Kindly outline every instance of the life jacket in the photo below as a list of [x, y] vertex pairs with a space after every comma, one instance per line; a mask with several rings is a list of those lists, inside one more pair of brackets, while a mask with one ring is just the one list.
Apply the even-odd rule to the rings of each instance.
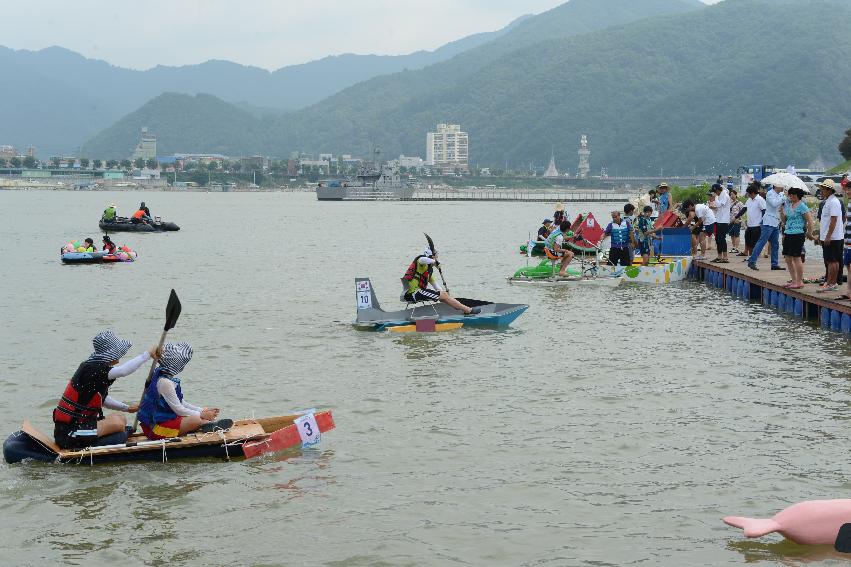
[[111, 221], [115, 219], [116, 215], [116, 209], [112, 207], [108, 207], [104, 212], [103, 215], [103, 219], [107, 221]]
[[611, 248], [626, 248], [630, 243], [629, 233], [632, 226], [626, 220], [622, 220], [618, 226], [613, 222], [610, 223], [611, 229], [610, 233], [611, 239]]
[[[147, 427], [152, 429], [157, 424], [173, 419], [177, 416], [163, 397], [158, 392], [157, 386], [159, 379], [172, 379], [166, 375], [163, 376], [161, 366], [155, 370], [150, 383], [145, 390], [138, 412], [139, 421]], [[174, 380], [176, 383], [176, 393], [179, 400], [183, 401], [183, 396], [179, 380]]]
[[103, 249], [104, 250], [108, 252], [110, 254], [114, 254], [116, 249], [116, 245], [113, 243], [105, 243]]
[[415, 287], [421, 289], [426, 289], [431, 279], [433, 270], [433, 264], [429, 265], [422, 265], [417, 261], [424, 256], [420, 255], [415, 258], [411, 263], [402, 279], [409, 282], [409, 287], [411, 286], [411, 282], [415, 282]]
[[555, 252], [555, 243], [558, 236], [563, 234], [560, 228], [556, 228], [556, 229], [552, 231], [546, 240], [546, 247], [551, 251]]
[[141, 210], [137, 210], [133, 215], [132, 218], [137, 219], [141, 219], [141, 217], [145, 215], [145, 211], [140, 209]]
[[57, 424], [62, 424], [72, 429], [92, 429], [96, 427], [97, 421], [103, 417], [102, 406], [112, 381], [108, 377], [110, 366], [104, 363], [94, 362], [83, 362], [67, 385], [63, 394], [53, 412], [53, 421]]

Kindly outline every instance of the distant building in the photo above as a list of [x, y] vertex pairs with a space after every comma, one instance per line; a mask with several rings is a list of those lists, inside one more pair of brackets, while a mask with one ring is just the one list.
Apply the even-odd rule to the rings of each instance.
[[578, 176], [580, 178], [587, 178], [590, 171], [590, 151], [588, 147], [587, 135], [581, 135], [580, 146], [578, 153], [579, 157]]
[[2, 145], [0, 148], [0, 158], [8, 160], [19, 156], [18, 150], [14, 147], [10, 145]]
[[267, 159], [262, 156], [256, 155], [257, 156], [243, 157], [239, 160], [241, 169], [243, 172], [250, 171], [265, 171], [269, 165]]
[[203, 153], [192, 154], [186, 153], [173, 154], [175, 155], [173, 157], [178, 161], [186, 163], [194, 163], [206, 165], [213, 161], [220, 163], [229, 159], [228, 156], [212, 153], [207, 154]]
[[460, 125], [454, 124], [437, 124], [437, 132], [431, 132], [427, 133], [426, 164], [440, 170], [444, 173], [452, 173], [458, 170], [465, 172], [469, 171], [468, 163], [469, 147], [468, 133], [461, 131]]
[[409, 170], [415, 170], [419, 171], [424, 167], [425, 163], [423, 159], [419, 157], [415, 157], [400, 155], [398, 159], [390, 161], [390, 164], [400, 167], [403, 167]]
[[553, 154], [550, 161], [547, 169], [543, 175], [544, 178], [555, 178], [559, 177], [559, 173], [556, 167], [554, 159], [554, 154]]
[[134, 160], [141, 158], [145, 160], [156, 158], [156, 136], [148, 132], [148, 128], [144, 126], [141, 130], [140, 140], [133, 153], [130, 159]]

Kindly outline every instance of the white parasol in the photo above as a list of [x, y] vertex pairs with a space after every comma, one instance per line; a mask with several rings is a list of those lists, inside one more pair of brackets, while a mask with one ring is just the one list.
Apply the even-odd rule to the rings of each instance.
[[773, 185], [786, 188], [801, 188], [805, 193], [809, 194], [810, 190], [805, 182], [795, 175], [785, 172], [780, 172], [767, 176], [760, 181], [764, 185]]

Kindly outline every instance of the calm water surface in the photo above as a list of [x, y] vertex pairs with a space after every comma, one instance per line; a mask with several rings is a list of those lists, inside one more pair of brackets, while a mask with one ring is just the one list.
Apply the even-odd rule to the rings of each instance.
[[[312, 194], [228, 194], [0, 192], [0, 240], [5, 244], [0, 279], [0, 431], [4, 437], [28, 417], [42, 430], [51, 431], [50, 410], [98, 331], [108, 326], [134, 341], [133, 354], [157, 341], [169, 288], [177, 289], [185, 307], [172, 339], [191, 341], [196, 355], [182, 377], [189, 401], [219, 406], [232, 418], [279, 414], [306, 407], [331, 408], [338, 424], [317, 449], [248, 462], [181, 462], [88, 467], [36, 464], [0, 465], [0, 565], [619, 565], [734, 565], [761, 560], [764, 564], [847, 563], [828, 549], [796, 547], [776, 537], [750, 543], [720, 521], [727, 514], [767, 516], [800, 499], [851, 497], [848, 475], [849, 349], [846, 339], [700, 285], [567, 289], [511, 287], [503, 279], [525, 262], [515, 248], [552, 208], [542, 204], [318, 203]], [[384, 307], [398, 305], [399, 277], [423, 244], [426, 229], [440, 247], [449, 289], [464, 296], [530, 304], [530, 309], [508, 331], [468, 330], [430, 337], [354, 332], [354, 276], [370, 275]], [[113, 236], [140, 251], [137, 264], [113, 266], [62, 266], [56, 254], [63, 241], [91, 236], [98, 241], [97, 218], [111, 200], [126, 214], [143, 198], [154, 214], [181, 224], [180, 233]], [[141, 372], [118, 381], [111, 393], [130, 402], [138, 398], [144, 376]], [[610, 205], [591, 206], [602, 221]]]

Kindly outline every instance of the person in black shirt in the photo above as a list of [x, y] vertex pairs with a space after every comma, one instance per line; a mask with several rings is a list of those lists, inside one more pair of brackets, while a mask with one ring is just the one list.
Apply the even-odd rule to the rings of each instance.
[[537, 241], [545, 241], [550, 234], [552, 230], [552, 219], [543, 219], [542, 226], [538, 229], [537, 236]]

